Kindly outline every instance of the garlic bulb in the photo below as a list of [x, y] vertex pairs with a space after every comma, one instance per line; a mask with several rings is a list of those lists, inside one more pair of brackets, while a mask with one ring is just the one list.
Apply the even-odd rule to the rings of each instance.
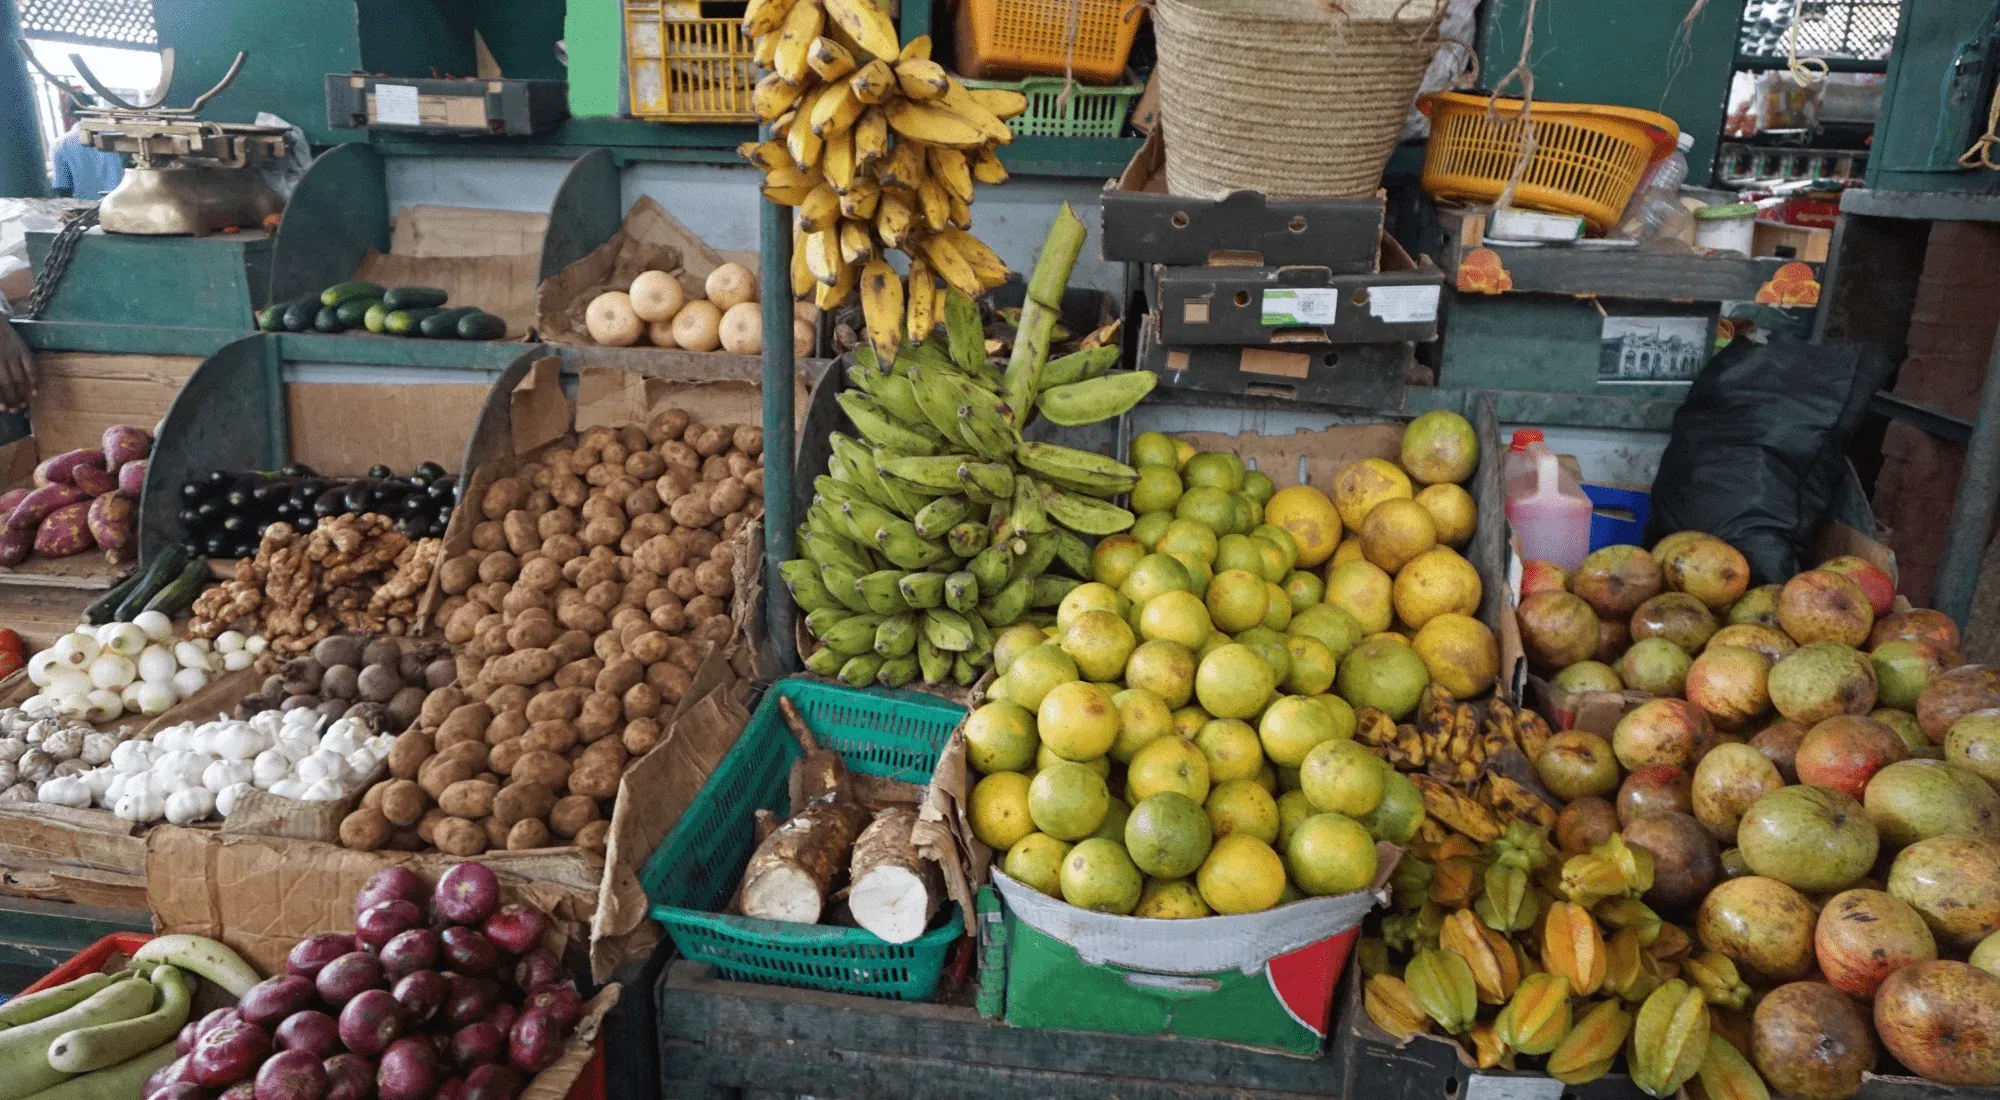
[[306, 786], [294, 778], [285, 778], [271, 785], [268, 789], [270, 793], [282, 797], [296, 799], [301, 798]]
[[121, 774], [140, 774], [148, 771], [157, 755], [162, 751], [157, 740], [151, 742], [134, 740], [121, 743], [112, 751], [111, 764]]
[[159, 821], [165, 814], [165, 797], [149, 791], [133, 791], [129, 789], [117, 801], [113, 808], [114, 815], [121, 819], [137, 823], [149, 823]]
[[55, 763], [54, 758], [39, 749], [27, 751], [17, 762], [17, 768], [21, 779], [27, 782], [38, 783], [52, 775]]
[[57, 761], [51, 776], [62, 777], [79, 775], [88, 770], [88, 765], [77, 759]]
[[36, 802], [35, 786], [24, 781], [13, 785], [0, 792], [0, 802]]
[[250, 725], [261, 734], [268, 738], [275, 740], [283, 728], [283, 713], [276, 710], [266, 710], [253, 715], [249, 720]]
[[290, 761], [295, 763], [303, 760], [314, 753], [318, 747], [319, 738], [310, 732], [297, 728], [293, 728], [280, 735], [277, 741], [276, 748]]
[[80, 759], [89, 765], [96, 766], [108, 763], [118, 743], [117, 739], [108, 734], [93, 731], [84, 735], [81, 739]]
[[302, 801], [322, 802], [335, 801], [345, 796], [346, 790], [342, 784], [327, 780], [319, 780], [306, 786], [298, 796]]
[[48, 695], [38, 694], [24, 701], [21, 706], [23, 714], [37, 719], [53, 717], [59, 713], [59, 706], [55, 698]]
[[91, 799], [90, 787], [78, 777], [55, 777], [44, 781], [37, 787], [36, 798], [41, 803], [81, 808], [89, 807]]
[[94, 802], [101, 805], [107, 792], [113, 783], [119, 778], [119, 774], [109, 767], [98, 767], [83, 773], [80, 778], [89, 786]]
[[242, 722], [230, 722], [211, 738], [211, 751], [227, 759], [245, 761], [253, 759], [261, 752], [270, 747], [270, 739], [250, 723]]
[[29, 749], [29, 745], [24, 737], [9, 737], [0, 740], [0, 762], [5, 762], [11, 764], [19, 760]]
[[0, 788], [10, 787], [19, 781], [18, 771], [13, 762], [0, 762]]
[[215, 760], [207, 765], [202, 774], [201, 781], [203, 786], [214, 793], [231, 786], [250, 783], [254, 775], [251, 762], [240, 760]]
[[212, 814], [215, 808], [214, 793], [204, 787], [191, 787], [176, 792], [167, 797], [164, 807], [165, 818], [173, 825], [188, 825], [204, 819]]
[[297, 778], [302, 783], [310, 785], [323, 780], [339, 783], [346, 779], [345, 762], [339, 754], [331, 751], [317, 751], [297, 762], [294, 770]]
[[60, 761], [75, 759], [81, 755], [83, 747], [83, 736], [79, 730], [67, 728], [59, 730], [43, 739], [40, 749]]
[[249, 783], [239, 783], [226, 788], [216, 793], [215, 800], [215, 813], [224, 818], [229, 817], [239, 801], [250, 791], [254, 789]]
[[260, 789], [271, 790], [275, 784], [291, 776], [292, 762], [289, 757], [277, 749], [271, 749], [258, 754], [252, 762], [252, 782]]

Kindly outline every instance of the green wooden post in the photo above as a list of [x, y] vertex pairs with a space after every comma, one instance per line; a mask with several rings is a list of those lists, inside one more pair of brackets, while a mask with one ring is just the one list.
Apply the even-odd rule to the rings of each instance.
[[777, 566], [796, 555], [792, 491], [795, 444], [793, 319], [789, 276], [792, 247], [791, 209], [760, 199], [760, 298], [763, 303], [762, 396], [764, 439], [764, 582], [769, 638], [783, 667], [790, 673], [801, 668], [793, 638], [796, 611]]
[[19, 197], [42, 197], [48, 194], [42, 159], [42, 146], [36, 122], [35, 100], [20, 42], [20, 28], [16, 4], [0, 2], [0, 196]]

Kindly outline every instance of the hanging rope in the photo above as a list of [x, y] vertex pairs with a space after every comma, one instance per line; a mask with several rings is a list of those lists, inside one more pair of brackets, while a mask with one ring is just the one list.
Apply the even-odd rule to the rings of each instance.
[[1487, 104], [1488, 118], [1498, 122], [1497, 100], [1509, 83], [1518, 80], [1520, 84], [1522, 105], [1518, 119], [1521, 129], [1521, 152], [1506, 184], [1494, 205], [1495, 214], [1509, 208], [1515, 191], [1532, 162], [1537, 146], [1533, 115], [1535, 77], [1529, 62], [1533, 44], [1538, 0], [1527, 0], [1521, 49], [1515, 66], [1496, 82]]
[[2000, 170], [2000, 162], [1996, 162], [1993, 155], [1996, 145], [2000, 145], [2000, 87], [1996, 87], [1995, 95], [1990, 105], [1985, 131], [1958, 160], [1963, 167]]
[[1824, 81], [1830, 70], [1825, 60], [1815, 57], [1800, 57], [1796, 51], [1804, 0], [1793, 0], [1790, 20], [1783, 40], [1788, 72], [1796, 85], [1801, 88], [1807, 88]]

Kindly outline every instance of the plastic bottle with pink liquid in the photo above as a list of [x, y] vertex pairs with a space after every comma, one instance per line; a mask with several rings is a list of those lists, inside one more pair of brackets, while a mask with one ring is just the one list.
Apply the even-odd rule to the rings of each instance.
[[1547, 560], [1573, 572], [1588, 554], [1592, 505], [1574, 476], [1562, 468], [1556, 455], [1547, 448], [1539, 429], [1516, 430], [1506, 460], [1506, 515], [1519, 543], [1523, 560]]

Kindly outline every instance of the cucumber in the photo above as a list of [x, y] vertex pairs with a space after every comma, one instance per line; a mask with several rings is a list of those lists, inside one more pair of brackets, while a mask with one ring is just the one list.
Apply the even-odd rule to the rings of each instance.
[[263, 332], [284, 332], [284, 319], [286, 311], [292, 302], [280, 302], [271, 304], [256, 313], [256, 327]]
[[377, 301], [368, 308], [363, 319], [363, 326], [371, 333], [382, 334], [385, 330], [386, 319], [391, 311], [386, 303]]
[[145, 605], [144, 610], [154, 610], [173, 618], [185, 613], [209, 581], [209, 569], [205, 558], [197, 557], [188, 562], [181, 573], [158, 591]]
[[475, 309], [470, 315], [461, 319], [457, 326], [458, 338], [465, 340], [497, 340], [505, 337], [507, 329], [506, 320], [491, 314]]
[[0, 1032], [0, 1100], [15, 1100], [62, 1083], [71, 1075], [51, 1068], [47, 1060], [48, 1045], [58, 1036], [75, 1029], [130, 1019], [150, 1012], [155, 990], [150, 983], [129, 978], [109, 985], [73, 1007], [43, 1019]]
[[[232, 949], [216, 940], [194, 934], [171, 934], [155, 937], [131, 956], [133, 964], [164, 963], [193, 973], [224, 989], [232, 996], [239, 997], [262, 980], [259, 974]], [[5, 1033], [0, 1033], [0, 1041], [4, 1041]]]
[[398, 286], [381, 295], [383, 301], [390, 310], [401, 310], [442, 307], [448, 301], [448, 292], [440, 288], [421, 286]]
[[335, 308], [336, 314], [344, 330], [362, 326], [369, 311], [380, 304], [378, 299], [352, 299]]
[[33, 1100], [129, 1100], [140, 1095], [141, 1088], [152, 1074], [175, 1060], [179, 1056], [174, 1043], [169, 1041], [125, 1062], [71, 1079], [31, 1095]]
[[138, 584], [144, 571], [135, 568], [127, 577], [85, 608], [84, 620], [91, 625], [101, 625], [111, 622], [117, 608]]
[[119, 604], [112, 621], [128, 622], [142, 610], [156, 593], [185, 569], [189, 559], [187, 552], [178, 545], [169, 545], [160, 552], [152, 564], [143, 571], [142, 579]]
[[338, 334], [343, 328], [339, 319], [337, 307], [320, 307], [317, 313], [313, 327], [315, 331], [328, 334]]
[[94, 973], [39, 992], [17, 997], [0, 1006], [0, 1028], [8, 1028], [35, 1022], [76, 1005], [120, 978], [120, 973]]
[[406, 336], [419, 334], [419, 326], [423, 320], [439, 312], [436, 308], [396, 309], [385, 318], [385, 331], [392, 335]]
[[287, 306], [283, 318], [284, 331], [295, 332], [304, 332], [311, 328], [320, 306], [316, 299], [308, 297], [294, 302]]
[[434, 339], [457, 339], [457, 325], [462, 318], [478, 311], [468, 308], [453, 308], [440, 310], [423, 319], [418, 327], [422, 336]]
[[348, 301], [358, 299], [381, 299], [385, 289], [371, 282], [355, 280], [335, 285], [324, 290], [319, 299], [319, 305], [329, 307], [336, 307]]
[[178, 968], [163, 964], [154, 970], [149, 979], [159, 992], [158, 1003], [152, 1012], [132, 1019], [70, 1030], [57, 1037], [47, 1049], [49, 1067], [66, 1073], [83, 1074], [115, 1066], [172, 1040], [188, 1017], [191, 1000], [190, 982]]

